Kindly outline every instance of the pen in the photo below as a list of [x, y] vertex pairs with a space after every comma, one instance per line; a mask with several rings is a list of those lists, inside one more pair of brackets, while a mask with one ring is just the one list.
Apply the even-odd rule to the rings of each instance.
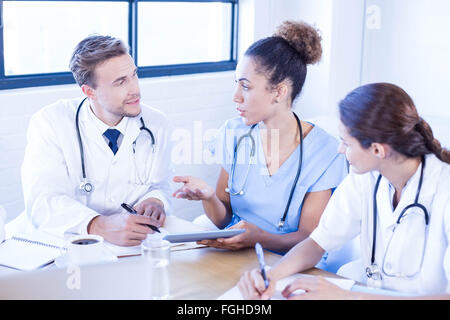
[[256, 253], [258, 260], [262, 277], [263, 277], [265, 285], [266, 290], [267, 289], [269, 285], [269, 281], [268, 280], [265, 272], [265, 268], [264, 255], [262, 247], [260, 244], [261, 243], [256, 243], [255, 247]]
[[[129, 205], [125, 203], [122, 203], [121, 206], [127, 211], [132, 214], [137, 214], [137, 212]], [[145, 225], [149, 227], [154, 231], [161, 233], [159, 229], [155, 226], [148, 224]]]

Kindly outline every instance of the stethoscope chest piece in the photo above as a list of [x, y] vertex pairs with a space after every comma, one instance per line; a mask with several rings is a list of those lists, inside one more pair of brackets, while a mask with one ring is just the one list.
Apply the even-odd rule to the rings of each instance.
[[366, 271], [367, 281], [367, 286], [372, 287], [380, 288], [381, 286], [381, 273], [379, 268], [377, 264], [374, 263], [367, 267], [365, 271]]
[[282, 231], [284, 228], [285, 221], [282, 219], [280, 219], [277, 225], [277, 229], [280, 231]]
[[84, 193], [85, 193], [89, 194], [93, 189], [93, 185], [91, 183], [84, 181], [82, 181], [79, 188], [80, 188], [80, 190]]

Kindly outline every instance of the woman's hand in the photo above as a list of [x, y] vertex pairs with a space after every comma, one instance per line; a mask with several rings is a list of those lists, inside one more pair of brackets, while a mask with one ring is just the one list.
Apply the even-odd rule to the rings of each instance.
[[264, 282], [259, 269], [253, 269], [253, 270], [245, 272], [241, 277], [238, 283], [238, 287], [244, 299], [249, 300], [255, 300], [259, 299], [266, 300], [270, 298], [275, 293], [276, 282], [268, 277], [269, 285], [266, 290]]
[[243, 248], [252, 247], [258, 242], [261, 242], [260, 237], [266, 232], [255, 225], [243, 220], [229, 228], [230, 229], [245, 229], [245, 232], [235, 236], [228, 238], [220, 238], [213, 240], [205, 240], [199, 241], [196, 243], [207, 245], [212, 247], [233, 250], [238, 250]]
[[173, 193], [173, 197], [177, 198], [181, 198], [191, 200], [209, 200], [215, 195], [215, 190], [211, 187], [204, 181], [202, 179], [190, 176], [175, 176], [173, 179], [174, 182], [180, 183], [184, 183], [184, 185]]
[[[284, 297], [290, 300], [310, 300], [343, 299], [351, 299], [351, 292], [343, 289], [339, 287], [327, 280], [321, 276], [303, 276], [295, 280], [290, 284], [286, 286], [282, 293]], [[304, 290], [298, 294], [294, 292], [298, 290]]]

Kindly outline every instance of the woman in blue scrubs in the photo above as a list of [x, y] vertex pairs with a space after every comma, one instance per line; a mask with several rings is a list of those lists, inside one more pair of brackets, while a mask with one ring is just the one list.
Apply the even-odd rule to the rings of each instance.
[[[317, 225], [332, 192], [347, 174], [347, 165], [344, 157], [338, 154], [338, 141], [323, 130], [311, 123], [300, 121], [292, 111], [292, 104], [301, 91], [306, 77], [307, 65], [319, 62], [322, 52], [320, 35], [314, 28], [302, 22], [284, 22], [274, 35], [258, 41], [249, 47], [236, 69], [236, 79], [237, 87], [233, 98], [240, 116], [229, 120], [220, 129], [215, 154], [222, 166], [215, 190], [200, 178], [175, 176], [173, 181], [185, 184], [173, 194], [178, 198], [201, 200], [207, 216], [219, 228], [243, 228], [247, 231], [231, 238], [202, 241], [206, 245], [234, 250], [252, 246], [258, 241], [264, 248], [278, 252], [285, 252], [307, 237]], [[295, 177], [300, 173], [293, 193]]]

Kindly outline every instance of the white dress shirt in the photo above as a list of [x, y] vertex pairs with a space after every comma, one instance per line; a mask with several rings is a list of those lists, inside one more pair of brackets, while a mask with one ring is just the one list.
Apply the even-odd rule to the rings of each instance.
[[[170, 212], [171, 191], [169, 185], [169, 180], [172, 173], [170, 158], [171, 154], [170, 141], [172, 126], [165, 115], [156, 109], [141, 104], [142, 110], [140, 115], [134, 118], [125, 117], [115, 128], [121, 132], [118, 152], [114, 155], [103, 135], [108, 126], [100, 121], [93, 113], [87, 100], [83, 103], [79, 116], [80, 131], [83, 145], [87, 181], [93, 185], [93, 191], [88, 194], [81, 192], [80, 185], [82, 178], [80, 151], [75, 124], [75, 116], [80, 100], [61, 100], [44, 108], [32, 116], [27, 135], [28, 140], [22, 170], [22, 181], [25, 203], [25, 211], [22, 216], [26, 215], [28, 221], [35, 227], [48, 232], [62, 236], [66, 233], [87, 234], [87, 225], [97, 215], [109, 215], [125, 211], [120, 206], [124, 201], [132, 206], [151, 196], [163, 201], [166, 214]], [[146, 127], [152, 131], [156, 141], [153, 149], [149, 133], [141, 129], [140, 117], [144, 120]]]

